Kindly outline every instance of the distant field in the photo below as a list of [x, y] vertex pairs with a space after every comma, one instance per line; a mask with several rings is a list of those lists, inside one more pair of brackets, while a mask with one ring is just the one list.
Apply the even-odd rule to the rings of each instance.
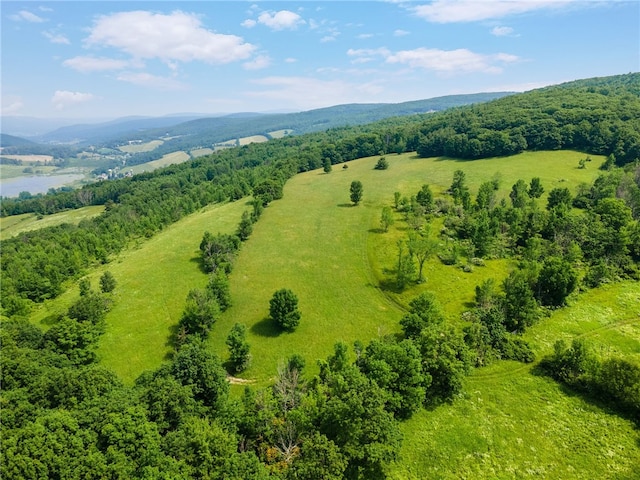
[[210, 148], [201, 148], [199, 149], [195, 149], [190, 151], [190, 155], [194, 158], [208, 155], [214, 152], [214, 149]]
[[118, 147], [119, 150], [126, 153], [136, 153], [152, 151], [153, 150], [165, 142], [162, 140], [153, 140], [148, 142], [139, 144], [135, 144], [125, 145]]
[[240, 146], [247, 145], [251, 143], [260, 143], [268, 141], [268, 137], [261, 135], [253, 135], [255, 136], [243, 137], [239, 139]]
[[3, 154], [0, 156], [16, 160], [21, 160], [24, 164], [31, 163], [37, 163], [39, 162], [43, 164], [46, 162], [49, 162], [53, 160], [53, 157], [49, 155], [9, 155]]
[[38, 219], [36, 214], [25, 214], [0, 218], [0, 240], [4, 240], [24, 232], [57, 225], [64, 223], [78, 224], [81, 220], [97, 216], [104, 211], [104, 206], [89, 206], [78, 209], [66, 211], [50, 215], [45, 216], [40, 219]]
[[[160, 159], [134, 166], [130, 168], [134, 174], [141, 173], [147, 171], [152, 171], [156, 169], [161, 168], [173, 164], [182, 163], [191, 159], [191, 156], [187, 153], [183, 151], [179, 151], [177, 152], [173, 152], [165, 155]], [[127, 167], [126, 170], [130, 170]]]
[[290, 134], [294, 131], [289, 129], [285, 129], [283, 130], [279, 130], [271, 132], [269, 132], [269, 135], [273, 138], [282, 138]]
[[[0, 179], [6, 179], [19, 177], [27, 175], [38, 174], [49, 174], [53, 172], [59, 168], [55, 166], [37, 166], [27, 163], [21, 165], [0, 165]], [[32, 173], [24, 173], [25, 168], [29, 168], [32, 169]]]

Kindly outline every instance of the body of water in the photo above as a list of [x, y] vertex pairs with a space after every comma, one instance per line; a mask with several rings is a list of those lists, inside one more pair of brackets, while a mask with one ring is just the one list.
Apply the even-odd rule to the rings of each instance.
[[32, 194], [45, 193], [51, 188], [59, 188], [84, 178], [84, 174], [62, 174], [60, 175], [31, 175], [12, 178], [0, 180], [0, 195], [3, 197], [17, 197], [19, 193], [25, 191]]

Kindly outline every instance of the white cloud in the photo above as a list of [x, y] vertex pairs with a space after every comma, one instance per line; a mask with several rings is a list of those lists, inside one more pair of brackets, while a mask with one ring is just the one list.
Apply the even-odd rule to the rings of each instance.
[[1, 115], [10, 115], [18, 113], [24, 106], [24, 104], [21, 97], [10, 95], [12, 96], [7, 96], [3, 95], [2, 98]]
[[93, 94], [87, 93], [64, 91], [59, 90], [54, 93], [51, 102], [56, 110], [62, 110], [68, 107], [87, 102], [92, 100], [96, 98]]
[[174, 79], [169, 77], [158, 76], [143, 72], [138, 73], [126, 72], [121, 74], [117, 78], [118, 80], [130, 83], [136, 85], [165, 91], [168, 90], [182, 90], [186, 88], [185, 85]]
[[371, 34], [361, 34], [356, 37], [359, 39], [368, 39], [373, 37], [375, 35]]
[[347, 55], [354, 58], [351, 63], [366, 63], [374, 60], [378, 57], [388, 58], [392, 53], [388, 49], [383, 47], [384, 48], [372, 49], [350, 49], [347, 51]]
[[496, 0], [492, 1], [464, 0], [437, 0], [429, 4], [410, 7], [416, 15], [431, 22], [440, 23], [469, 22], [502, 18], [508, 16], [543, 9], [565, 7], [575, 0]]
[[42, 23], [46, 21], [45, 19], [26, 10], [22, 10], [16, 14], [10, 16], [11, 19], [15, 21], [26, 21], [32, 23]]
[[386, 62], [394, 64], [405, 64], [413, 68], [421, 68], [445, 74], [468, 73], [478, 72], [485, 73], [501, 73], [503, 64], [516, 62], [520, 59], [516, 56], [502, 53], [490, 55], [479, 54], [466, 49], [446, 50], [422, 48], [411, 50], [400, 51], [387, 57]]
[[64, 44], [68, 45], [71, 43], [68, 38], [61, 34], [57, 34], [52, 32], [47, 31], [43, 31], [42, 33], [51, 43], [58, 44]]
[[499, 36], [512, 36], [514, 31], [513, 28], [504, 26], [495, 26], [491, 31], [492, 35]]
[[264, 87], [265, 89], [245, 92], [245, 95], [254, 98], [275, 101], [280, 105], [289, 105], [296, 108], [307, 109], [317, 108], [345, 103], [358, 102], [370, 102], [382, 92], [382, 88], [374, 82], [364, 83], [352, 83], [339, 80], [326, 81], [310, 77], [278, 77], [269, 77], [254, 81], [256, 85]]
[[282, 10], [275, 13], [265, 12], [261, 13], [258, 18], [258, 23], [262, 24], [274, 30], [296, 29], [297, 27], [306, 23], [304, 19], [299, 15], [293, 12], [286, 10]]
[[107, 46], [119, 49], [139, 59], [149, 59], [156, 58], [166, 62], [176, 61], [180, 62], [201, 61], [213, 64], [224, 64], [249, 58], [256, 47], [246, 42], [240, 37], [234, 35], [218, 34], [204, 28], [200, 20], [196, 15], [177, 11], [167, 15], [145, 11], [130, 11], [101, 16], [96, 20], [86, 41], [87, 46]]
[[247, 19], [241, 23], [241, 26], [248, 28], [252, 28], [256, 26], [257, 24], [257, 22], [255, 20], [251, 19]]
[[64, 61], [63, 65], [80, 72], [85, 73], [100, 71], [121, 70], [129, 66], [129, 62], [121, 60], [107, 58], [87, 56], [77, 56]]
[[271, 65], [271, 58], [267, 55], [260, 55], [249, 61], [244, 63], [243, 66], [246, 70], [257, 70], [266, 68]]
[[290, 57], [285, 59], [285, 63], [296, 63], [298, 60], [295, 58]]
[[410, 34], [410, 32], [405, 30], [400, 29], [396, 29], [393, 34], [397, 37], [406, 36]]

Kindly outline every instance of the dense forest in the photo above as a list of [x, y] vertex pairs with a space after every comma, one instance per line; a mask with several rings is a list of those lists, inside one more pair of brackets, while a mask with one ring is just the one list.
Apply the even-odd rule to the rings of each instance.
[[[401, 439], [399, 424], [423, 407], [432, 408], [457, 397], [470, 370], [500, 359], [533, 362], [533, 350], [519, 336], [546, 311], [563, 306], [578, 284], [577, 267], [583, 272], [583, 289], [626, 278], [640, 280], [640, 73], [614, 77], [578, 81], [433, 114], [396, 118], [357, 127], [342, 128], [239, 147], [146, 174], [29, 199], [2, 200], [2, 216], [33, 212], [43, 215], [87, 205], [105, 205], [105, 213], [94, 219], [28, 232], [2, 242], [2, 427], [2, 472], [8, 478], [385, 478], [385, 466], [397, 458]], [[289, 356], [269, 388], [247, 388], [240, 399], [231, 399], [224, 365], [205, 346], [211, 320], [228, 306], [228, 276], [236, 255], [264, 208], [283, 194], [282, 186], [295, 174], [369, 156], [416, 151], [420, 155], [474, 159], [510, 155], [526, 150], [574, 149], [607, 157], [596, 180], [573, 194], [566, 188], [551, 188], [545, 206], [538, 201], [545, 188], [536, 178], [523, 179], [508, 187], [496, 180], [482, 184], [473, 199], [462, 171], [457, 171], [445, 196], [435, 198], [429, 187], [397, 195], [395, 208], [407, 224], [407, 241], [399, 245], [396, 289], [421, 279], [423, 258], [436, 252], [424, 226], [436, 216], [443, 218], [443, 235], [453, 240], [436, 253], [445, 264], [465, 250], [468, 258], [514, 258], [519, 266], [501, 283], [490, 280], [477, 286], [475, 304], [468, 314], [468, 326], [460, 332], [444, 322], [442, 308], [431, 294], [416, 296], [401, 321], [401, 335], [350, 346], [339, 342], [313, 377], [307, 377], [303, 358]], [[131, 243], [148, 237], [206, 205], [253, 195], [252, 212], [243, 215], [235, 235], [216, 236], [206, 232], [200, 245], [203, 266], [212, 276], [206, 290], [190, 292], [177, 329], [173, 359], [128, 387], [96, 361], [95, 351], [116, 286], [106, 273], [98, 290], [81, 283], [81, 296], [45, 333], [26, 319], [33, 304], [58, 296], [94, 264], [107, 262]], [[587, 392], [640, 423], [640, 367], [623, 359], [598, 360], [582, 342], [556, 344], [555, 354], [539, 363], [541, 371], [578, 392]], [[232, 371], [240, 371], [248, 360], [241, 327], [227, 341], [237, 355]], [[498, 190], [507, 188], [507, 199], [498, 201]]]

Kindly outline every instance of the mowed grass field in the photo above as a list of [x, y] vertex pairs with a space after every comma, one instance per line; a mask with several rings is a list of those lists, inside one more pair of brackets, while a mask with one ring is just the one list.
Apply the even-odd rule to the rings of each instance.
[[[596, 177], [602, 158], [593, 156], [586, 169], [578, 169], [578, 161], [587, 155], [576, 152], [536, 152], [505, 158], [465, 162], [447, 159], [420, 159], [413, 155], [389, 155], [389, 170], [374, 170], [378, 157], [350, 161], [346, 170], [337, 164], [329, 175], [319, 170], [295, 176], [286, 183], [284, 197], [267, 207], [248, 241], [243, 244], [230, 278], [233, 305], [215, 324], [209, 337], [210, 348], [224, 361], [228, 357], [225, 339], [235, 322], [245, 324], [254, 364], [240, 376], [260, 386], [270, 385], [279, 363], [295, 352], [305, 357], [310, 375], [317, 371], [316, 361], [328, 357], [336, 341], [367, 343], [370, 339], [400, 331], [398, 323], [408, 302], [424, 290], [434, 291], [451, 322], [460, 322], [459, 315], [473, 299], [475, 286], [486, 278], [503, 278], [511, 267], [507, 261], [490, 261], [468, 273], [432, 258], [425, 267], [426, 282], [399, 293], [380, 289], [380, 281], [387, 279], [397, 257], [396, 241], [406, 237], [406, 228], [400, 220], [385, 234], [378, 229], [381, 207], [392, 204], [395, 190], [408, 197], [416, 194], [422, 184], [429, 183], [436, 197], [449, 187], [456, 168], [464, 170], [473, 197], [479, 185], [499, 172], [505, 196], [515, 181], [539, 176], [547, 193], [556, 186], [575, 187]], [[533, 374], [532, 366], [513, 362], [501, 362], [476, 371], [467, 379], [464, 395], [451, 404], [420, 412], [402, 425], [404, 439], [400, 460], [389, 467], [391, 479], [453, 478], [595, 478], [636, 479], [640, 460], [640, 435], [631, 422], [564, 389], [550, 379]], [[200, 270], [198, 246], [204, 231], [233, 233], [248, 202], [244, 201], [213, 206], [182, 220], [91, 274], [94, 289], [103, 270], [111, 270], [118, 283], [113, 311], [107, 315], [107, 331], [100, 341], [99, 353], [102, 362], [130, 384], [144, 370], [156, 368], [172, 353], [168, 340], [181, 315], [188, 290], [205, 286], [208, 277]], [[640, 284], [626, 281], [571, 296], [570, 308], [560, 309], [531, 328], [526, 335], [539, 357], [550, 352], [557, 338], [587, 337], [599, 353], [640, 357]], [[291, 288], [298, 296], [302, 322], [293, 333], [280, 333], [268, 319], [269, 299], [280, 288]], [[363, 202], [354, 208], [348, 198], [351, 181], [360, 180], [364, 187]], [[78, 296], [76, 287], [48, 307], [60, 310]], [[46, 307], [35, 318], [45, 322]], [[233, 385], [233, 394], [239, 394], [244, 386]]]

